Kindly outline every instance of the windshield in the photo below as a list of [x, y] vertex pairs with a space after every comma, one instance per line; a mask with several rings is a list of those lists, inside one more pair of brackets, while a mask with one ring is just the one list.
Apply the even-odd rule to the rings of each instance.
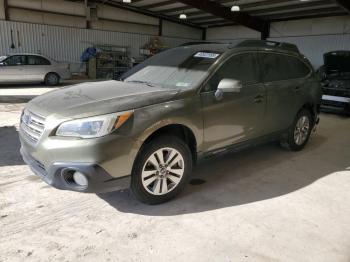
[[178, 88], [192, 88], [198, 85], [208, 74], [208, 70], [218, 58], [221, 54], [219, 52], [209, 51], [200, 51], [189, 48], [175, 48], [163, 52], [150, 58], [127, 72], [122, 78], [126, 82], [131, 82], [144, 83], [153, 86], [158, 86], [171, 89]]

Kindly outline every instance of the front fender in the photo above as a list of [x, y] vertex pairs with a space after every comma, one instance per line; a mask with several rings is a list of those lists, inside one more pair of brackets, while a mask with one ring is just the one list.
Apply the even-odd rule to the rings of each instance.
[[149, 136], [161, 128], [171, 125], [181, 125], [190, 129], [195, 137], [197, 145], [197, 151], [201, 151], [203, 140], [203, 124], [201, 104], [199, 95], [195, 97], [187, 98], [150, 106], [135, 110], [134, 118], [135, 136], [139, 149]]

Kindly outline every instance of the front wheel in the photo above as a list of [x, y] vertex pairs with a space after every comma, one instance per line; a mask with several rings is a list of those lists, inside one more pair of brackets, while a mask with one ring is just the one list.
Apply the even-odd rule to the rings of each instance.
[[166, 202], [173, 198], [184, 188], [192, 170], [192, 158], [190, 149], [181, 139], [171, 136], [164, 136], [153, 140], [142, 148], [135, 162], [132, 174], [131, 185], [131, 189], [138, 200], [147, 204], [158, 204]]
[[302, 109], [297, 115], [293, 123], [293, 124], [288, 133], [288, 137], [286, 143], [287, 146], [290, 150], [295, 151], [299, 151], [303, 149], [307, 143], [310, 137], [313, 126], [313, 121], [311, 115], [311, 114], [308, 110]]

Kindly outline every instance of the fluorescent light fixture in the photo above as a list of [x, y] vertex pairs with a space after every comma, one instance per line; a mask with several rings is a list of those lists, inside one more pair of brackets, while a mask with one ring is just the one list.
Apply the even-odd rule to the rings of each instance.
[[122, 0], [123, 3], [131, 3], [131, 0]]
[[183, 19], [181, 20], [187, 19], [187, 15], [183, 13], [179, 15], [179, 19]]
[[240, 7], [238, 5], [234, 5], [231, 7], [231, 11], [234, 12], [239, 12], [240, 11]]

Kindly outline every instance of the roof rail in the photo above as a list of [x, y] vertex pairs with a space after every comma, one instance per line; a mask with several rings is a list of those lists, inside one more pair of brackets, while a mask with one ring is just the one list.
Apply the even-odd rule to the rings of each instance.
[[289, 43], [281, 42], [270, 41], [258, 40], [246, 40], [234, 46], [235, 47], [261, 47], [274, 48], [282, 50], [292, 51], [295, 52], [300, 53], [300, 52], [297, 46], [293, 44]]

